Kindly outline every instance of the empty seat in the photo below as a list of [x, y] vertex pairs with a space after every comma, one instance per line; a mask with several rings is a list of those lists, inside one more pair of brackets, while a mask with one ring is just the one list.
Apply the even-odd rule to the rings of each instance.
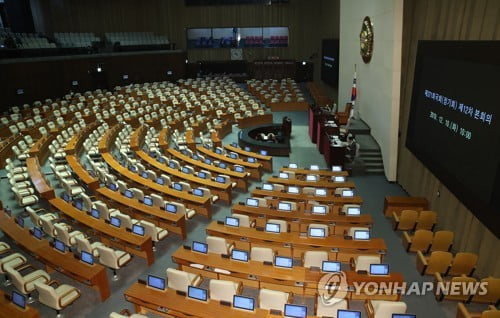
[[274, 253], [272, 249], [271, 248], [254, 246], [252, 247], [251, 248], [250, 255], [250, 259], [254, 261], [264, 262], [268, 262], [273, 263], [274, 259]]
[[433, 251], [430, 257], [426, 257], [419, 251], [417, 251], [417, 259], [416, 266], [417, 264], [417, 269], [421, 275], [432, 275], [437, 272], [441, 274], [445, 274], [450, 266], [452, 258], [452, 254], [448, 252], [438, 251]]
[[60, 223], [56, 223], [55, 225], [54, 223], [55, 237], [58, 239], [63, 242], [66, 246], [71, 247], [76, 244], [76, 239], [77, 237], [81, 238], [85, 238], [85, 237], [83, 233], [79, 231], [75, 231], [69, 232], [69, 231], [68, 227]]
[[455, 255], [451, 264], [451, 265], [446, 274], [448, 275], [455, 276], [464, 275], [471, 276], [474, 272], [477, 262], [478, 258], [478, 254], [470, 253], [460, 252]]
[[482, 295], [478, 293], [472, 297], [471, 301], [478, 303], [484, 303], [491, 304], [495, 306], [499, 306], [500, 296], [500, 278], [487, 277], [489, 278], [480, 279], [482, 280], [480, 282], [486, 285], [487, 292]]
[[219, 237], [211, 236], [207, 236], [206, 241], [208, 245], [208, 252], [211, 253], [222, 254], [229, 255], [234, 246], [234, 243], [227, 243], [226, 239]]
[[429, 250], [430, 252], [437, 251], [450, 251], [453, 245], [454, 233], [450, 231], [437, 231], [434, 235], [434, 240], [433, 238], [432, 244]]
[[349, 308], [348, 300], [339, 298], [330, 298], [326, 304], [320, 295], [317, 299], [316, 316], [319, 317], [337, 317], [337, 313], [339, 309], [341, 310], [345, 310]]
[[[35, 290], [35, 283], [47, 283], [51, 280], [50, 275], [46, 272], [42, 270], [35, 270], [24, 276], [22, 276], [20, 272], [11, 267], [7, 266], [5, 269], [7, 275], [12, 283], [18, 291], [28, 296], [28, 303], [34, 302], [31, 297], [31, 293]], [[29, 264], [28, 267], [34, 268]]]
[[201, 275], [194, 274], [175, 269], [171, 268], [167, 268], [166, 272], [168, 287], [175, 290], [187, 293], [188, 289], [188, 286], [199, 286], [203, 279], [202, 279]]
[[97, 247], [102, 246], [104, 246], [104, 244], [100, 242], [96, 242], [90, 243], [90, 242], [87, 238], [83, 237], [75, 237], [77, 248], [78, 253], [80, 253], [84, 251], [91, 254], [95, 257], [99, 257], [99, 252], [97, 248]]
[[274, 310], [283, 311], [285, 304], [290, 303], [292, 296], [291, 294], [285, 292], [272, 290], [263, 288], [259, 292], [259, 308], [267, 310]]
[[235, 282], [226, 280], [222, 280], [212, 279], [209, 284], [210, 299], [232, 303], [234, 295], [240, 294], [242, 289], [242, 282]]
[[130, 254], [123, 251], [115, 250], [105, 246], [96, 246], [99, 254], [99, 262], [103, 265], [108, 267], [112, 269], [113, 273], [113, 280], [115, 281], [119, 279], [117, 274], [117, 270], [121, 268], [131, 261], [132, 258]]
[[436, 212], [432, 211], [420, 211], [419, 215], [416, 221], [416, 225], [415, 230], [424, 229], [428, 230], [433, 231], [436, 223], [437, 221], [437, 216]]
[[420, 251], [426, 254], [432, 243], [433, 237], [433, 233], [428, 230], [417, 230], [412, 237], [405, 231], [402, 238], [403, 245], [408, 252], [415, 252]]
[[358, 256], [350, 259], [350, 264], [351, 270], [353, 270], [357, 272], [361, 271], [365, 272], [369, 272], [371, 263], [372, 264], [380, 264], [381, 261], [379, 256], [364, 255], [360, 255]]
[[393, 226], [394, 230], [398, 230], [407, 231], [412, 230], [415, 228], [418, 216], [418, 212], [414, 210], [403, 210], [399, 216], [396, 212], [393, 212]]
[[322, 268], [322, 265], [323, 261], [328, 261], [328, 252], [324, 251], [306, 251], [303, 256], [303, 267], [309, 268], [312, 267]]
[[255, 225], [255, 221], [251, 221], [249, 216], [247, 215], [240, 214], [236, 213], [233, 213], [231, 216], [238, 219], [239, 221], [239, 226], [242, 227], [254, 227]]
[[365, 307], [367, 314], [368, 318], [389, 318], [393, 317], [393, 314], [402, 314], [406, 313], [407, 307], [406, 303], [401, 301], [394, 301], [374, 300], [368, 299], [365, 303]]
[[[58, 316], [60, 315], [60, 311], [67, 307], [77, 300], [81, 295], [80, 291], [76, 288], [72, 286], [64, 284], [60, 284], [54, 281], [52, 281], [50, 285], [41, 282], [35, 283], [35, 287], [38, 292], [39, 296], [39, 301], [43, 304], [52, 308], [56, 311]], [[57, 286], [56, 288], [52, 287], [55, 283]]]

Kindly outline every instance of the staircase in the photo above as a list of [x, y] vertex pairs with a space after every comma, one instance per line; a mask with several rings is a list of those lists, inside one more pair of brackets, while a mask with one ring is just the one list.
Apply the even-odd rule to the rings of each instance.
[[384, 174], [384, 170], [383, 161], [380, 149], [374, 150], [376, 149], [363, 149], [361, 146], [360, 151], [360, 158], [364, 163], [365, 169], [365, 173], [372, 175], [380, 175]]

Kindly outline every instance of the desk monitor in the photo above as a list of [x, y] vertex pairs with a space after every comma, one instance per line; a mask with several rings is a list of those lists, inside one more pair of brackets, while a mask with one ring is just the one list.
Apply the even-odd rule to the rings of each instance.
[[145, 231], [144, 227], [136, 224], [134, 224], [132, 228], [132, 233], [136, 234], [137, 235], [144, 236], [145, 232]]
[[361, 318], [361, 312], [359, 311], [354, 311], [348, 310], [338, 309], [337, 314], [337, 318]]
[[249, 258], [248, 252], [243, 250], [233, 249], [231, 252], [231, 259], [244, 262], [248, 262]]
[[205, 243], [200, 242], [196, 241], [193, 241], [192, 244], [192, 249], [193, 251], [205, 254], [207, 254], [208, 250], [208, 245]]
[[247, 160], [249, 163], [256, 163], [256, 158], [250, 157], [248, 157]]
[[312, 211], [312, 213], [317, 214], [326, 214], [327, 212], [327, 206], [323, 205], [314, 205]]
[[227, 165], [225, 163], [221, 162], [219, 164], [219, 168], [224, 169], [228, 168], [227, 167]]
[[393, 313], [392, 316], [392, 318], [415, 318], [417, 317], [416, 314], [397, 314]]
[[216, 148], [215, 151], [216, 154], [222, 154], [222, 150], [218, 148]]
[[92, 208], [90, 213], [92, 217], [96, 218], [94, 219], [99, 219], [100, 217], [100, 213], [97, 209], [93, 208]]
[[193, 154], [192, 159], [197, 160], [199, 159], [199, 156], [197, 154]]
[[369, 274], [372, 275], [386, 276], [389, 275], [389, 264], [370, 264], [370, 269]]
[[342, 167], [337, 165], [333, 165], [335, 166], [332, 166], [332, 172], [338, 172], [342, 171]]
[[207, 301], [207, 296], [208, 294], [206, 289], [196, 287], [192, 286], [188, 286], [188, 297], [194, 299], [202, 301]]
[[180, 152], [184, 155], [188, 155], [188, 153], [186, 149], [184, 149]]
[[309, 227], [309, 235], [310, 237], [319, 238], [324, 238], [326, 237], [326, 233], [324, 228], [321, 228]]
[[160, 177], [157, 177], [159, 178], [155, 178], [157, 179], [155, 180], [157, 184], [162, 185], [164, 185], [164, 179]]
[[355, 230], [353, 239], [356, 240], [369, 240], [370, 238], [370, 231], [368, 230]]
[[234, 167], [235, 171], [239, 173], [244, 173], [245, 171], [244, 167], [243, 166], [239, 166], [237, 165], [235, 166]]
[[334, 176], [334, 180], [332, 181], [337, 182], [345, 182], [346, 180], [344, 176]]
[[225, 219], [225, 225], [235, 227], [239, 227], [239, 219], [234, 217], [229, 217], [228, 215]]
[[244, 150], [248, 152], [252, 151], [251, 150], [250, 147], [246, 146], [248, 147], [244, 147]]
[[263, 185], [262, 183], [262, 189], [268, 191], [272, 191], [274, 190], [274, 186], [273, 185], [268, 183], [264, 183]]
[[156, 153], [153, 151], [149, 151], [149, 156], [153, 158], [157, 157], [156, 156]]
[[212, 161], [210, 160], [212, 159], [206, 158], [204, 162], [205, 162], [205, 164], [211, 165]]
[[267, 150], [260, 150], [260, 152], [259, 153], [264, 156], [267, 156], [268, 154]]
[[83, 210], [83, 202], [80, 200], [75, 200], [74, 203], [75, 208], [79, 210]]
[[238, 155], [236, 153], [232, 152], [229, 154], [229, 155], [231, 159], [238, 159]]
[[280, 172], [279, 174], [279, 178], [284, 179], [289, 179], [289, 174], [285, 172]]
[[114, 226], [119, 228], [121, 225], [121, 220], [119, 218], [112, 216], [110, 219], [110, 224]]
[[134, 198], [133, 192], [132, 191], [127, 189], [124, 194], [126, 197], [131, 199]]
[[166, 162], [165, 158], [161, 157], [160, 158], [159, 156], [158, 161], [163, 164]]
[[295, 169], [299, 168], [297, 167], [299, 166], [295, 163], [290, 163], [288, 166], [288, 168]]
[[190, 174], [190, 170], [186, 167], [182, 167], [182, 170], [181, 171], [186, 174]]
[[66, 245], [61, 241], [57, 239], [54, 239], [54, 248], [60, 252], [63, 253], [67, 252], [66, 251]]
[[314, 170], [315, 171], [319, 170], [319, 166], [317, 165], [311, 165], [310, 168], [310, 170]]
[[306, 318], [307, 316], [307, 307], [305, 306], [295, 305], [289, 304], [285, 304], [284, 309], [284, 317], [299, 318]]
[[352, 190], [342, 190], [342, 197], [353, 197], [354, 195], [354, 191]]
[[176, 169], [176, 164], [174, 162], [170, 162], [169, 165], [170, 168], [175, 169]]
[[144, 171], [141, 173], [141, 177], [147, 179], [148, 177], [148, 175], [146, 171]]
[[360, 214], [360, 207], [348, 207], [346, 213], [347, 215], [352, 216], [359, 216]]
[[207, 177], [206, 173], [201, 171], [197, 173], [197, 175], [199, 178], [206, 179]]
[[109, 183], [108, 186], [109, 189], [113, 191], [117, 191], [118, 188], [116, 184], [114, 183]]
[[143, 202], [144, 204], [148, 206], [152, 206], [153, 204], [152, 198], [147, 196], [145, 196]]
[[[71, 199], [69, 195], [68, 195], [65, 191], [62, 195], [63, 200], [66, 202], [70, 202]], [[116, 191], [116, 189], [115, 190], [111, 189], [111, 185], [115, 185], [111, 183], [110, 182], [109, 187], [110, 189], [114, 191]], [[116, 187], [116, 185], [114, 186]]]
[[148, 275], [147, 284], [147, 286], [153, 288], [161, 290], [165, 290], [165, 279], [152, 275]]
[[288, 189], [288, 193], [293, 194], [299, 194], [299, 188], [296, 186], [289, 186]]
[[306, 175], [306, 181], [310, 181], [314, 182], [317, 181], [317, 176], [315, 175]]
[[173, 189], [178, 191], [182, 191], [183, 189], [181, 184], [179, 183], [174, 183], [173, 185]]
[[129, 168], [130, 171], [135, 173], [137, 170], [137, 169], [134, 165], [130, 165]]
[[238, 143], [236, 142], [232, 142], [231, 145], [236, 148], [238, 148]]
[[333, 261], [323, 261], [322, 264], [322, 271], [325, 272], [340, 272], [341, 270], [341, 262]]
[[287, 268], [293, 268], [293, 260], [291, 257], [275, 256], [275, 265], [276, 267]]
[[259, 205], [259, 201], [257, 199], [251, 198], [247, 198], [246, 201], [246, 205], [252, 207], [258, 207]]
[[13, 304], [14, 304], [24, 310], [25, 308], [26, 310], [26, 297], [22, 294], [16, 291], [12, 291], [11, 299]]
[[326, 197], [327, 195], [327, 190], [324, 188], [319, 188], [315, 189], [315, 196], [317, 196]]
[[221, 176], [217, 176], [216, 178], [216, 182], [218, 182], [224, 184], [225, 184], [226, 180], [225, 178]]
[[266, 223], [265, 230], [266, 232], [273, 233], [280, 233], [280, 229], [281, 225], [276, 223]]
[[19, 215], [19, 216], [16, 217], [15, 220], [19, 227], [20, 226], [22, 228], [24, 228], [24, 219], [23, 217]]
[[233, 307], [239, 309], [254, 311], [255, 307], [255, 302], [254, 298], [241, 296], [239, 295], [233, 295]]
[[43, 236], [43, 230], [42, 232], [41, 228], [35, 226], [34, 228], [33, 226], [33, 236], [38, 239], [41, 240]]
[[204, 148], [208, 149], [209, 151], [211, 147], [210, 146], [210, 145], [205, 143], [203, 146], [204, 146]]
[[92, 254], [85, 251], [81, 251], [80, 260], [85, 263], [89, 265], [93, 265], [94, 263], [93, 255]]
[[196, 188], [194, 189], [193, 190], [193, 195], [201, 197], [205, 196], [204, 195], [204, 193], [202, 189]]
[[165, 209], [167, 212], [175, 214], [177, 211], [177, 206], [173, 204], [169, 203], [166, 203], [165, 208]]
[[278, 205], [278, 210], [283, 211], [291, 211], [291, 203], [287, 202], [279, 202]]

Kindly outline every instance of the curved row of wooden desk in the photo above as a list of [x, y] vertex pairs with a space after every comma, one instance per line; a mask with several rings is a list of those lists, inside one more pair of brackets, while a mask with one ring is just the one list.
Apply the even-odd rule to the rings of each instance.
[[224, 146], [224, 147], [227, 151], [234, 152], [241, 156], [245, 158], [256, 158], [262, 165], [263, 170], [271, 172], [273, 171], [273, 158], [274, 157], [270, 156], [263, 155], [259, 153], [247, 151], [243, 149], [238, 147], [234, 147], [233, 145], [228, 144]]
[[354, 190], [355, 186], [354, 182], [334, 182], [330, 180], [308, 181], [300, 179], [294, 178], [296, 179], [286, 179], [280, 178], [273, 176], [268, 178], [266, 182], [270, 183], [274, 183], [286, 185], [290, 186], [310, 187], [323, 188], [331, 189], [342, 188], [350, 188]]
[[308, 201], [310, 200], [319, 202], [321, 204], [326, 204], [330, 203], [336, 206], [336, 205], [341, 206], [345, 204], [356, 204], [360, 205], [364, 203], [360, 196], [348, 197], [339, 197], [334, 195], [334, 190], [330, 189], [327, 189], [327, 196], [320, 196], [310, 195], [302, 193], [297, 194], [279, 191], [274, 191], [264, 190], [260, 187], [256, 187], [251, 193], [252, 196], [259, 197], [271, 197], [284, 200], [293, 201]]

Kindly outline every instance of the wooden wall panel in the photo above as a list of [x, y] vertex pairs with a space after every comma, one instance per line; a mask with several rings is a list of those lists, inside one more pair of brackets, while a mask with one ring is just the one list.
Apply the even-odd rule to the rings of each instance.
[[[405, 0], [404, 6], [402, 62], [402, 72], [400, 124], [401, 137], [399, 145], [398, 181], [411, 195], [428, 197], [432, 209], [439, 213], [438, 229], [447, 229], [455, 231], [455, 250], [475, 252], [480, 254], [477, 274], [482, 277], [490, 275], [500, 277], [500, 257], [498, 251], [500, 247], [500, 240], [496, 237], [449, 191], [440, 182], [405, 146], [407, 126], [411, 101], [417, 46], [417, 40], [500, 40], [500, 2], [489, 0]], [[436, 197], [439, 189], [440, 196]]]

